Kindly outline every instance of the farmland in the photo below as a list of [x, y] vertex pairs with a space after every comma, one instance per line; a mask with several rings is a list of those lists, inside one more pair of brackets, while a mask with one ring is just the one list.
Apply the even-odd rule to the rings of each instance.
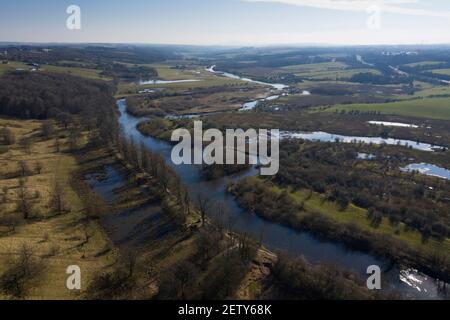
[[376, 111], [384, 114], [408, 116], [423, 118], [450, 120], [450, 98], [426, 98], [424, 99], [418, 99], [395, 102], [379, 104], [355, 104], [334, 106], [326, 111], [337, 111], [339, 112], [343, 110], [347, 111], [356, 110], [364, 112]]

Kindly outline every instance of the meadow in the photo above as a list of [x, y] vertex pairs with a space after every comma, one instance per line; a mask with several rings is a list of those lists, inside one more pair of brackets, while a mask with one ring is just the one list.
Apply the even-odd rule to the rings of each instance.
[[444, 75], [450, 76], [450, 69], [436, 69], [431, 71], [434, 73]]
[[336, 112], [357, 110], [363, 112], [371, 112], [375, 111], [383, 114], [396, 115], [435, 119], [446, 120], [450, 120], [450, 98], [425, 98], [423, 99], [417, 99], [394, 102], [387, 103], [361, 104], [337, 105], [327, 109], [328, 112]]
[[[14, 144], [2, 147], [0, 158], [1, 219], [0, 236], [0, 274], [7, 270], [15, 260], [19, 258], [25, 248], [31, 252], [33, 259], [39, 259], [40, 272], [27, 286], [25, 295], [33, 299], [78, 299], [81, 293], [66, 290], [66, 268], [72, 264], [82, 267], [84, 284], [88, 283], [94, 274], [108, 267], [117, 257], [114, 251], [106, 250], [110, 245], [107, 235], [96, 221], [86, 221], [85, 206], [83, 195], [89, 192], [80, 181], [75, 180], [76, 172], [82, 169], [75, 156], [69, 152], [68, 142], [63, 130], [58, 127], [57, 134], [62, 136], [58, 143], [60, 151], [56, 151], [54, 138], [48, 139], [41, 136], [42, 121], [29, 120], [0, 119], [0, 128], [10, 129], [16, 140]], [[29, 216], [25, 219], [17, 209], [21, 198], [21, 184], [23, 184], [29, 208]], [[59, 214], [53, 210], [52, 200], [55, 195], [55, 187], [64, 202], [64, 214]], [[21, 143], [25, 139], [31, 139], [26, 147]], [[5, 295], [0, 294], [0, 299], [4, 299]]]
[[19, 62], [10, 62], [7, 64], [0, 64], [0, 76], [7, 72], [13, 71], [17, 69], [21, 69], [26, 70], [28, 69], [28, 67], [25, 63]]
[[112, 80], [111, 78], [107, 77], [101, 75], [102, 71], [101, 69], [86, 68], [80, 67], [66, 67], [50, 65], [42, 65], [40, 69], [43, 71], [45, 71], [57, 73], [70, 74], [76, 76], [92, 79], [97, 80], [103, 80], [108, 81]]

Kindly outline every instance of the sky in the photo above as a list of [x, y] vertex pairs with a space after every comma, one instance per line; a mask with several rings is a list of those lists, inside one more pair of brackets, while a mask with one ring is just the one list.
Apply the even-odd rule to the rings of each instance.
[[[60, 42], [178, 44], [205, 45], [262, 45], [307, 44], [365, 45], [378, 44], [450, 44], [450, 1], [446, 0], [127, 0], [22, 0], [16, 1], [0, 0], [0, 42]], [[67, 28], [67, 20], [74, 17], [66, 12], [70, 4], [80, 7], [80, 29], [71, 30]]]

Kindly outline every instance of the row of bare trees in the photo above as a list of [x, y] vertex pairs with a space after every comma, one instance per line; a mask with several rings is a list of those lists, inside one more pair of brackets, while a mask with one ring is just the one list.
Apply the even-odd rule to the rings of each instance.
[[[150, 190], [159, 194], [164, 211], [171, 217], [176, 219], [179, 224], [186, 223], [186, 217], [190, 214], [194, 204], [200, 215], [201, 226], [196, 235], [195, 247], [197, 252], [195, 256], [178, 262], [165, 270], [157, 276], [159, 289], [158, 298], [165, 299], [216, 298], [221, 299], [231, 297], [242, 279], [245, 275], [256, 252], [257, 245], [249, 236], [227, 231], [231, 230], [235, 221], [226, 219], [226, 206], [223, 202], [217, 201], [200, 194], [192, 200], [187, 188], [183, 184], [173, 168], [167, 165], [162, 157], [148, 149], [143, 142], [137, 143], [119, 134], [116, 145], [119, 152], [125, 162], [140, 172], [144, 172], [152, 177], [152, 183], [156, 184], [156, 189]], [[209, 269], [208, 265], [213, 265], [213, 272]], [[209, 280], [199, 280], [204, 278]]]
[[148, 186], [158, 193], [158, 196], [162, 199], [163, 206], [166, 212], [169, 213], [176, 223], [181, 225], [185, 223], [187, 217], [191, 212], [191, 200], [188, 190], [181, 181], [181, 180], [173, 169], [167, 165], [162, 157], [148, 149], [142, 142], [138, 145], [133, 140], [129, 140], [122, 136], [117, 140], [117, 148], [125, 162], [131, 165], [134, 169], [147, 174], [153, 178], [152, 183], [156, 182], [156, 190], [154, 185]]

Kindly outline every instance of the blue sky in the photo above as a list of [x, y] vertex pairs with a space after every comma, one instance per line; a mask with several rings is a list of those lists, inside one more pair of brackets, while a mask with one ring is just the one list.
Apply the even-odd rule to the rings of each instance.
[[[409, 44], [450, 43], [450, 1], [446, 0], [163, 0], [74, 0], [70, 1], [52, 0], [28, 0], [12, 1], [0, 0], [0, 41], [55, 42], [155, 43], [209, 45], [265, 45], [315, 43], [332, 44]], [[81, 8], [81, 30], [67, 30], [66, 25], [67, 14], [66, 8], [73, 3]], [[367, 22], [372, 15], [365, 10], [375, 5], [380, 9], [379, 25], [372, 23], [369, 29]]]

